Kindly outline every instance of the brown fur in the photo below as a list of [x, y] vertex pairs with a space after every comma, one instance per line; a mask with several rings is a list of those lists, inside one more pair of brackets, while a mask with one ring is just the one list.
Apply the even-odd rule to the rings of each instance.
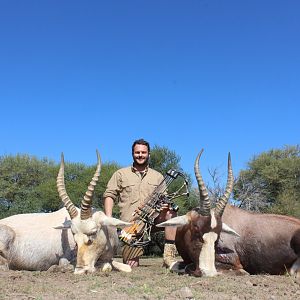
[[189, 272], [195, 276], [201, 276], [202, 274], [199, 267], [199, 257], [203, 244], [203, 234], [210, 232], [216, 232], [219, 236], [221, 229], [221, 221], [220, 217], [217, 217], [217, 224], [216, 228], [211, 229], [211, 216], [201, 216], [197, 211], [193, 210], [187, 214], [190, 220], [189, 224], [177, 228], [176, 237], [176, 241], [175, 239], [177, 249], [184, 262], [185, 266], [194, 263], [195, 269]]
[[[225, 207], [228, 202], [233, 186], [233, 175], [230, 154], [228, 156], [228, 171], [226, 188], [224, 193], [218, 201], [215, 208], [211, 210], [211, 203], [202, 177], [200, 172], [199, 161], [203, 148], [197, 156], [194, 166], [195, 176], [198, 183], [200, 200], [199, 203], [199, 208], [195, 208], [184, 216], [175, 218], [161, 224], [159, 226], [177, 226], [177, 229], [175, 241], [177, 249], [183, 259], [185, 267], [185, 271], [189, 270], [190, 273], [195, 276], [213, 276], [217, 275], [217, 271], [215, 267], [215, 247], [220, 235], [222, 228], [222, 223], [221, 218]], [[233, 233], [229, 227], [225, 229]], [[182, 269], [180, 265], [177, 269]]]
[[[250, 212], [228, 205], [225, 209], [222, 220], [233, 229], [239, 233], [240, 237], [235, 237], [222, 232], [218, 243], [217, 250], [218, 254], [216, 257], [217, 262], [226, 264], [234, 269], [238, 269], [242, 268], [251, 274], [267, 273], [275, 275], [278, 274], [283, 274], [289, 270], [296, 260], [300, 258], [300, 220], [289, 216], [270, 214], [260, 214]], [[299, 268], [295, 273], [300, 273]]]

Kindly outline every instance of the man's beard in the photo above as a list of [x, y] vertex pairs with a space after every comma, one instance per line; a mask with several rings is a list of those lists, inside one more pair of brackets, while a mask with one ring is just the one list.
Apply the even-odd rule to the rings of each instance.
[[144, 163], [139, 163], [135, 158], [134, 160], [134, 164], [135, 166], [144, 167], [144, 168], [148, 166], [149, 160], [149, 158], [147, 158]]

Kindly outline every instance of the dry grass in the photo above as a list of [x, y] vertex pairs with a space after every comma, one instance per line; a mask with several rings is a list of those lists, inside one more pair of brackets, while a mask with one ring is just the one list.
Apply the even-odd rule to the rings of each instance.
[[132, 273], [122, 273], [118, 272], [106, 273], [96, 272], [98, 273], [87, 275], [75, 275], [70, 272], [63, 273], [47, 272], [9, 271], [0, 271], [0, 288], [1, 290], [0, 299], [38, 299], [42, 300], [61, 299], [121, 299], [215, 299], [300, 299], [300, 285], [296, 280], [289, 276], [270, 276], [266, 275], [252, 276], [230, 276], [224, 275], [213, 278], [196, 278], [174, 274], [161, 267], [162, 262], [162, 258], [142, 258], [140, 268], [134, 269]]

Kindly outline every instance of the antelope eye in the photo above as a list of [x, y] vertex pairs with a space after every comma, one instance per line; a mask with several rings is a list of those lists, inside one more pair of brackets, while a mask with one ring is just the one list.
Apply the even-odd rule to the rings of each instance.
[[96, 232], [92, 232], [88, 234], [87, 235], [89, 239], [95, 239], [96, 237], [97, 232], [96, 234]]

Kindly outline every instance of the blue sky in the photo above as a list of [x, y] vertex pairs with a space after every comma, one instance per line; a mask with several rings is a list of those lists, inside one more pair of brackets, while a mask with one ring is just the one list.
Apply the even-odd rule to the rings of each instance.
[[221, 173], [226, 171], [227, 152], [231, 152], [235, 176], [253, 156], [273, 148], [299, 144], [300, 78], [300, 1], [294, 0], [253, 0], [249, 1], [231, 0], [202, 0], [74, 1], [31, 1], [0, 0], [0, 94], [1, 108], [0, 155], [25, 153], [58, 161], [63, 150], [67, 161], [94, 164], [96, 160], [95, 149], [99, 149], [104, 162], [115, 161], [125, 166], [131, 163], [131, 145], [133, 140], [142, 137], [150, 141], [151, 145], [165, 146], [174, 151], [181, 157], [181, 165], [186, 172], [193, 174], [193, 164], [198, 151], [204, 147], [201, 169], [218, 167]]

